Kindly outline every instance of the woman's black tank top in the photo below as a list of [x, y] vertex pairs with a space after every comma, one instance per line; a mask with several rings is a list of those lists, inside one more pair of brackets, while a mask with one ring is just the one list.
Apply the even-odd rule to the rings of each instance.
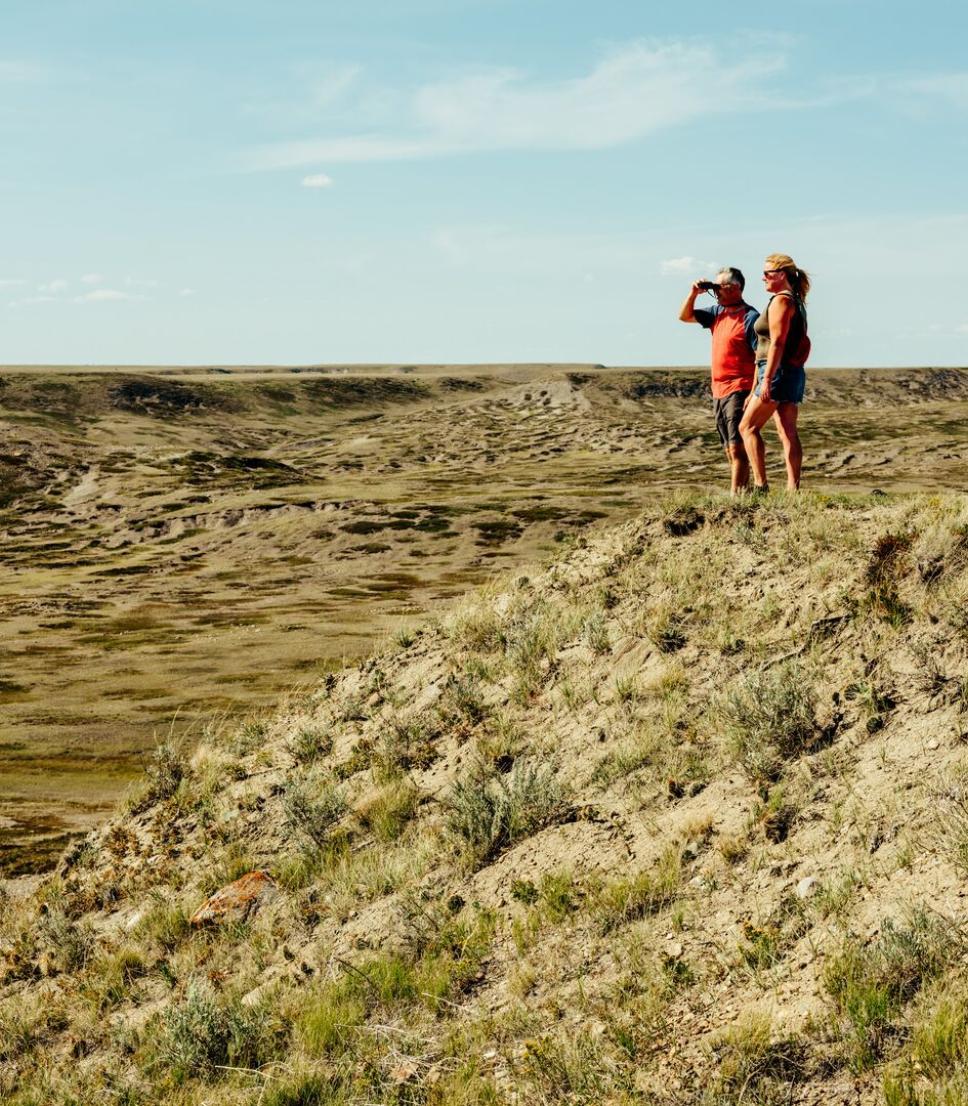
[[[807, 325], [806, 310], [802, 300], [791, 292], [781, 292], [776, 295], [788, 295], [794, 300], [795, 312], [790, 324], [780, 368], [790, 367], [801, 368], [807, 357], [801, 353], [806, 347]], [[756, 361], [766, 361], [771, 343], [768, 315], [773, 296], [754, 324], [754, 331], [757, 337]]]

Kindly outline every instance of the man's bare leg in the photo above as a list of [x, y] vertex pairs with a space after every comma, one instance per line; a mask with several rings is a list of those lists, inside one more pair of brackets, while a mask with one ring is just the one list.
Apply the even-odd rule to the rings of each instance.
[[765, 460], [765, 447], [761, 433], [761, 429], [777, 410], [777, 403], [770, 401], [766, 401], [753, 394], [745, 411], [739, 428], [751, 468], [755, 488], [764, 489], [768, 487]]
[[799, 407], [796, 403], [780, 403], [775, 413], [774, 418], [783, 449], [787, 473], [787, 489], [793, 491], [799, 490], [800, 485], [802, 462], [802, 448], [797, 427]]
[[731, 475], [731, 494], [735, 496], [746, 490], [748, 486], [750, 469], [745, 449], [741, 444], [731, 444], [726, 447], [726, 456], [730, 463]]

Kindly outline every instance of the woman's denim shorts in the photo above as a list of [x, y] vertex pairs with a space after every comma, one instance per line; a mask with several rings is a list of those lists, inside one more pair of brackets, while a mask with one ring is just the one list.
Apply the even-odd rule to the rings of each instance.
[[[803, 401], [805, 391], [806, 375], [804, 367], [781, 366], [771, 383], [769, 400], [779, 403], [788, 402], [799, 404]], [[763, 399], [761, 386], [766, 364], [765, 360], [757, 361], [757, 380], [754, 394]]]

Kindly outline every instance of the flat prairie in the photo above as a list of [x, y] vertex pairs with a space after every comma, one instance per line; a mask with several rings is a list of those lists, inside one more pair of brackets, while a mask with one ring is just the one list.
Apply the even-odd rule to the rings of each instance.
[[[314, 682], [493, 575], [547, 556], [602, 521], [627, 518], [675, 490], [724, 486], [725, 469], [712, 418], [705, 370], [549, 365], [190, 368], [6, 367], [0, 378], [0, 875], [46, 867], [70, 838], [103, 818], [160, 737], [266, 709], [294, 685]], [[801, 419], [806, 486], [827, 492], [897, 492], [968, 488], [968, 369], [812, 371]], [[767, 430], [773, 483], [783, 485], [776, 436]]]

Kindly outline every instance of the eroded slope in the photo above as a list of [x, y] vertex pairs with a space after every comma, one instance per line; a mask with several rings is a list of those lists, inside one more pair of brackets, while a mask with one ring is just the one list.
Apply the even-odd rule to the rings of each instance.
[[[965, 746], [968, 741], [968, 505], [964, 497], [803, 499], [752, 504], [685, 500], [587, 540], [547, 570], [515, 576], [431, 626], [285, 704], [278, 714], [213, 731], [194, 753], [160, 748], [145, 786], [122, 814], [65, 856], [56, 877], [30, 889], [14, 884], [3, 909], [2, 1087], [12, 1103], [93, 1101], [107, 1089], [126, 1103], [516, 1103], [960, 1102], [966, 1092], [965, 872], [968, 856]], [[211, 892], [248, 871], [266, 871], [277, 888], [241, 920], [192, 927], [187, 919]]]

